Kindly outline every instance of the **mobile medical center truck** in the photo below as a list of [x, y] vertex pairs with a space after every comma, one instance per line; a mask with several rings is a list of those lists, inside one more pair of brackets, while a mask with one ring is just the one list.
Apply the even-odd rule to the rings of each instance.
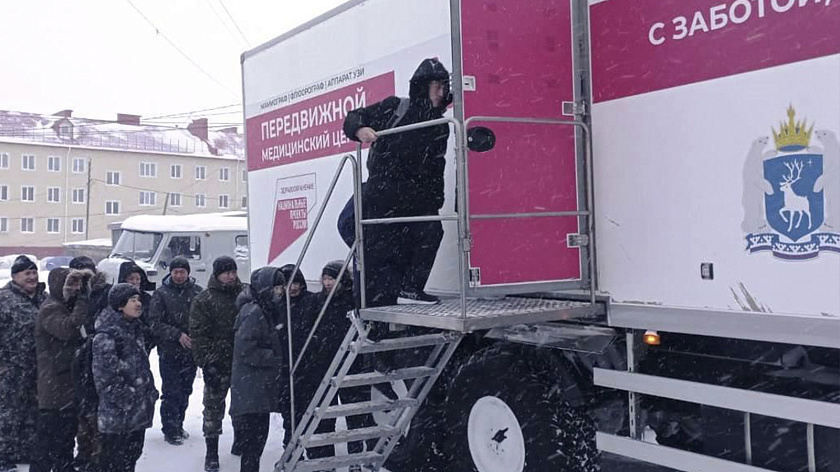
[[[453, 107], [440, 122], [451, 127], [446, 169], [446, 201], [440, 215], [445, 233], [426, 291], [453, 296], [434, 306], [362, 306], [315, 399], [297, 399], [295, 407], [307, 410], [277, 468], [288, 472], [358, 465], [376, 469], [499, 472], [597, 470], [599, 450], [686, 471], [840, 471], [840, 5], [827, 0], [355, 0], [242, 55], [252, 267], [299, 262], [304, 275], [318, 274], [325, 261], [351, 258], [335, 227], [344, 203], [353, 197], [358, 220], [367, 151], [345, 137], [341, 125], [348, 112], [394, 95], [407, 97], [410, 76], [423, 58], [436, 57], [452, 71]], [[427, 362], [390, 371], [349, 374], [357, 357], [386, 350], [415, 350], [423, 345]], [[385, 382], [399, 385], [400, 398], [333, 406], [340, 389]], [[365, 452], [315, 460], [305, 458], [304, 447], [373, 439]], [[376, 412], [377, 426], [316, 435], [321, 420]], [[419, 326], [437, 331], [376, 342], [366, 339], [371, 323]], [[360, 227], [419, 220], [357, 221], [356, 248], [364, 245]], [[474, 141], [491, 130], [495, 146], [480, 153]], [[417, 125], [380, 131], [380, 136], [414, 131]]]

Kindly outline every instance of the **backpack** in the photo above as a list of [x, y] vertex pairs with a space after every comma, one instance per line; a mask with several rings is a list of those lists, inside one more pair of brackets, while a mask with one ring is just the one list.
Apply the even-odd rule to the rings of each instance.
[[[75, 396], [78, 407], [79, 416], [87, 416], [97, 414], [99, 399], [95, 384], [92, 366], [93, 362], [93, 343], [95, 335], [91, 334], [86, 336], [82, 345], [75, 351], [71, 369]], [[116, 347], [118, 352], [122, 350], [119, 339], [115, 338]]]
[[[355, 240], [355, 215], [352, 195], [340, 213], [338, 218], [337, 225], [339, 233], [342, 239], [348, 247], [352, 247]], [[410, 102], [409, 98], [399, 97], [400, 101], [394, 113], [386, 124], [385, 129], [396, 128], [406, 115], [409, 108]], [[368, 156], [369, 160], [374, 159], [377, 153], [370, 152]], [[371, 147], [371, 151], [376, 149], [376, 141]]]

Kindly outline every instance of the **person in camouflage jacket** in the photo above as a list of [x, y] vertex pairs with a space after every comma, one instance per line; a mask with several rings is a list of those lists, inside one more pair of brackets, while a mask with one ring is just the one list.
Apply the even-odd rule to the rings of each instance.
[[234, 326], [238, 313], [236, 300], [243, 288], [237, 274], [237, 266], [234, 258], [222, 256], [213, 261], [213, 275], [209, 278], [207, 289], [196, 296], [191, 306], [189, 325], [193, 357], [196, 365], [202, 369], [205, 384], [204, 391], [203, 431], [207, 448], [205, 460], [205, 471], [214, 472], [219, 470], [218, 447], [219, 436], [222, 432], [222, 422], [225, 412], [225, 400], [230, 387], [234, 339]]
[[36, 392], [37, 373], [34, 328], [39, 307], [44, 300], [45, 284], [39, 282], [37, 266], [25, 256], [19, 256], [12, 265], [12, 280], [0, 290], [0, 472], [14, 471], [16, 462], [29, 463], [34, 454], [35, 428], [38, 411]]

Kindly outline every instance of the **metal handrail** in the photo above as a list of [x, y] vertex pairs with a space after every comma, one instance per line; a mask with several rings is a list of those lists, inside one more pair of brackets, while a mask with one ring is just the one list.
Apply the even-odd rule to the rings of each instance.
[[[531, 213], [514, 213], [501, 216], [491, 215], [477, 215], [469, 218], [482, 219], [510, 217], [509, 218], [538, 216], [581, 216], [586, 219], [587, 233], [589, 240], [588, 246], [590, 298], [591, 305], [596, 303], [597, 280], [596, 273], [596, 254], [595, 241], [593, 173], [592, 162], [592, 138], [591, 127], [583, 121], [576, 120], [537, 118], [479, 116], [473, 116], [465, 120], [464, 125], [465, 130], [473, 121], [486, 122], [495, 122], [571, 126], [582, 129], [585, 136], [585, 146], [586, 194], [586, 210], [576, 212], [555, 212], [571, 214], [550, 215], [546, 211], [544, 215], [535, 215]], [[463, 162], [465, 175], [468, 171], [468, 160], [464, 157]], [[467, 194], [465, 213], [469, 215], [469, 203]]]
[[[357, 252], [361, 308], [367, 308], [363, 232], [363, 225], [440, 221], [457, 221], [459, 234], [459, 264], [462, 273], [466, 273], [465, 241], [467, 236], [466, 229], [466, 212], [456, 212], [452, 215], [429, 215], [409, 217], [403, 217], [368, 219], [363, 219], [362, 185], [361, 179], [362, 171], [362, 142], [357, 144], [356, 153], [357, 179], [354, 194]], [[435, 126], [443, 124], [451, 124], [454, 128], [456, 147], [456, 160], [459, 164], [456, 169], [457, 180], [460, 184], [463, 179], [463, 159], [461, 146], [465, 143], [462, 124], [454, 118], [446, 117], [392, 128], [376, 132], [377, 138]], [[461, 306], [462, 318], [466, 320], [466, 288], [464, 276], [459, 278], [459, 290], [461, 297]], [[465, 186], [457, 185], [457, 193], [460, 203], [465, 192]]]
[[[359, 177], [355, 175], [359, 167], [356, 162], [356, 158], [351, 154], [346, 154], [342, 158], [330, 185], [326, 195], [313, 224], [311, 228], [309, 228], [306, 240], [296, 262], [292, 273], [285, 286], [287, 333], [288, 341], [290, 408], [291, 416], [290, 421], [292, 430], [295, 430], [296, 426], [294, 401], [295, 397], [294, 392], [294, 372], [298, 363], [293, 363], [294, 356], [292, 330], [291, 303], [291, 298], [289, 290], [314, 237], [315, 231], [318, 227], [325, 212], [327, 205], [331, 198], [334, 190], [347, 162], [351, 160], [354, 164], [352, 168], [354, 176], [354, 182]], [[305, 344], [306, 347], [314, 333], [312, 331]], [[319, 321], [323, 313], [326, 305], [319, 316]], [[335, 286], [330, 295], [335, 291]]]

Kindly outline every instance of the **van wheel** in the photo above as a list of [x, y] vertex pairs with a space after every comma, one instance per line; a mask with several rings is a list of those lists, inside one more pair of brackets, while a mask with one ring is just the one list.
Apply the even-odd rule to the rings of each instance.
[[508, 344], [497, 344], [476, 353], [460, 369], [450, 386], [446, 403], [445, 425], [448, 436], [443, 453], [449, 464], [448, 470], [472, 472], [536, 472], [553, 471], [594, 472], [600, 470], [594, 438], [594, 424], [584, 408], [573, 408], [564, 400], [562, 390], [556, 380], [556, 368], [533, 356], [533, 348]]

